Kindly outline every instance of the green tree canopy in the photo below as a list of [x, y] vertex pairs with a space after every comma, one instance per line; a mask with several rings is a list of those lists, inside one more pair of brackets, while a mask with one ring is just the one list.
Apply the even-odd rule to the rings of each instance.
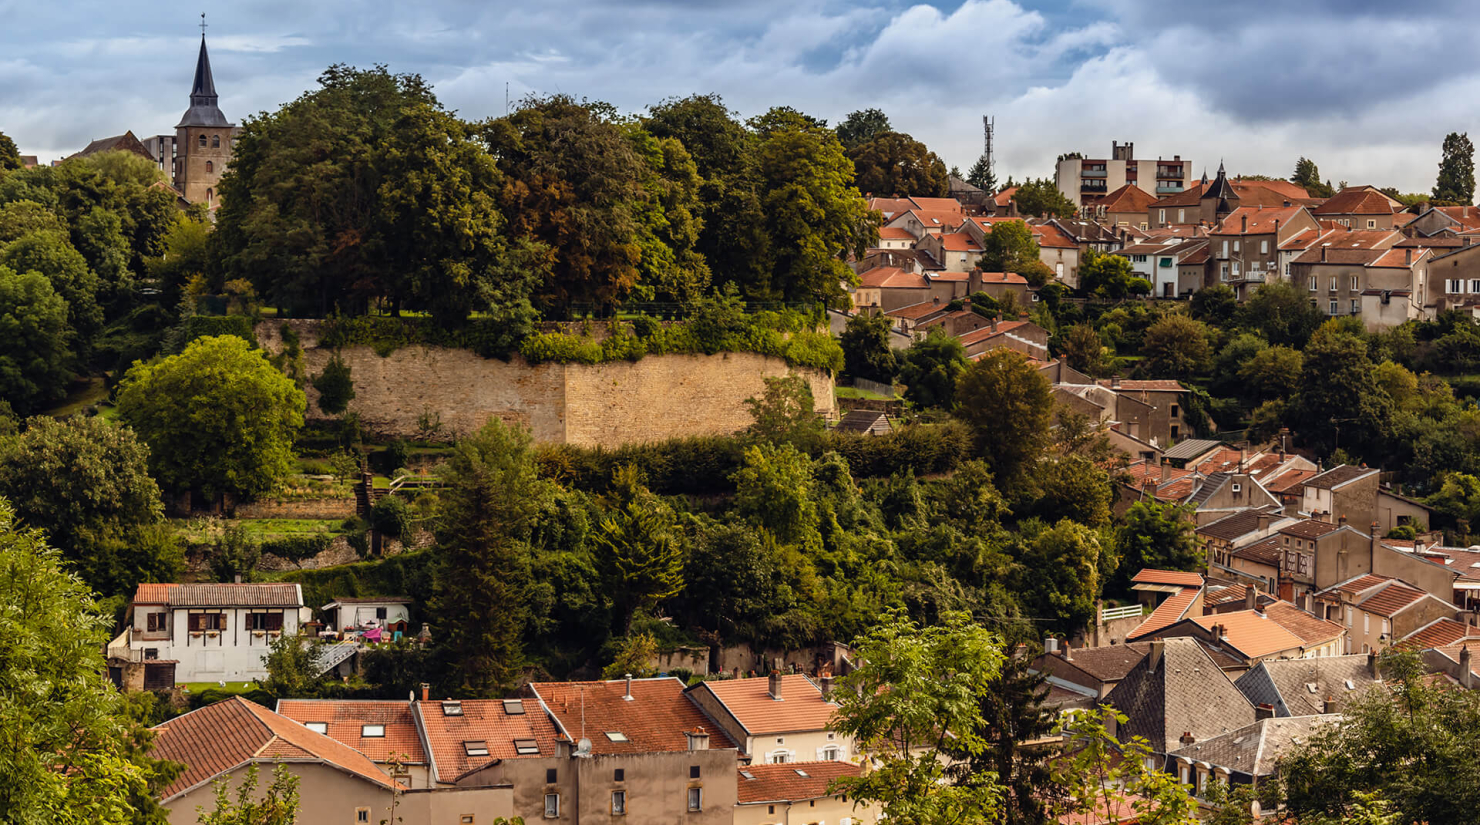
[[1107, 377], [1112, 369], [1113, 358], [1102, 338], [1094, 328], [1088, 324], [1076, 324], [1065, 332], [1060, 343], [1060, 354], [1070, 367], [1092, 377]]
[[1209, 342], [1209, 329], [1202, 323], [1182, 314], [1168, 314], [1146, 329], [1142, 350], [1144, 358], [1141, 367], [1147, 376], [1188, 380], [1207, 370], [1211, 362], [1211, 348]]
[[68, 324], [79, 347], [84, 351], [103, 326], [103, 312], [97, 301], [99, 287], [97, 277], [81, 254], [74, 248], [66, 235], [52, 232], [35, 232], [20, 237], [0, 248], [0, 266], [5, 266], [19, 273], [36, 272], [46, 277], [54, 290], [66, 303]]
[[1302, 156], [1298, 160], [1290, 181], [1303, 188], [1314, 198], [1328, 198], [1334, 195], [1334, 189], [1328, 184], [1322, 182], [1318, 168], [1315, 162]]
[[844, 354], [846, 372], [852, 376], [883, 383], [891, 383], [898, 369], [895, 356], [890, 347], [890, 332], [892, 327], [889, 317], [881, 314], [873, 316], [859, 314], [850, 318], [840, 339]]
[[742, 466], [734, 475], [736, 490], [735, 501], [737, 512], [755, 524], [768, 530], [782, 543], [815, 547], [820, 540], [818, 530], [820, 518], [815, 498], [812, 460], [789, 443], [781, 444], [762, 443], [745, 449]]
[[124, 697], [108, 680], [102, 651], [109, 638], [109, 620], [100, 614], [85, 583], [62, 570], [58, 553], [47, 545], [40, 530], [19, 528], [11, 505], [0, 498], [0, 632], [7, 641], [0, 653], [0, 690], [6, 697], [7, 711], [0, 715], [0, 740], [5, 743], [4, 765], [7, 781], [0, 783], [0, 820], [16, 823], [96, 823], [165, 822], [165, 816], [152, 797], [183, 769], [143, 757], [149, 733], [128, 715]]
[[2, 132], [0, 132], [0, 173], [22, 168], [22, 163], [20, 153], [14, 141]]
[[1120, 300], [1135, 294], [1149, 294], [1152, 285], [1135, 273], [1128, 258], [1120, 255], [1097, 253], [1091, 250], [1083, 255], [1078, 269], [1079, 287], [1083, 292], [1114, 300]]
[[62, 422], [45, 416], [29, 419], [25, 431], [0, 441], [0, 496], [9, 499], [25, 524], [45, 530], [53, 544], [93, 588], [104, 594], [128, 593], [140, 581], [173, 581], [183, 568], [183, 551], [170, 530], [162, 525], [163, 511], [159, 488], [148, 473], [148, 451], [129, 428], [111, 424], [100, 418], [73, 417]]
[[1001, 348], [990, 351], [969, 366], [960, 376], [956, 392], [956, 414], [971, 426], [976, 436], [978, 454], [990, 464], [1000, 483], [1018, 478], [1031, 469], [1046, 447], [1053, 404], [1049, 382], [1026, 358], [1016, 351]]
[[1120, 557], [1116, 579], [1119, 586], [1128, 588], [1131, 577], [1144, 568], [1187, 571], [1197, 570], [1204, 560], [1200, 542], [1194, 531], [1196, 526], [1185, 506], [1151, 501], [1137, 501], [1127, 511], [1116, 535], [1116, 549]]
[[1196, 319], [1217, 326], [1225, 325], [1233, 320], [1238, 309], [1236, 294], [1232, 288], [1221, 282], [1194, 291], [1190, 304], [1191, 315]]
[[265, 354], [234, 335], [196, 338], [179, 354], [151, 364], [138, 364], [128, 372], [119, 390], [118, 417], [133, 427], [150, 450], [150, 467], [154, 477], [169, 489], [201, 491], [212, 497], [222, 493], [251, 497], [266, 494], [294, 469], [293, 442], [303, 422], [305, 395], [293, 382], [273, 367]]
[[844, 148], [850, 151], [893, 131], [889, 119], [885, 113], [875, 108], [853, 111], [837, 125], [835, 130]]
[[1304, 358], [1300, 351], [1287, 346], [1275, 346], [1263, 349], [1253, 355], [1238, 368], [1237, 377], [1243, 382], [1244, 394], [1253, 401], [1261, 402], [1292, 397], [1300, 389]]
[[1450, 133], [1444, 139], [1438, 176], [1433, 192], [1433, 199], [1468, 205], [1474, 202], [1475, 183], [1474, 172], [1474, 148], [1466, 133]]
[[319, 375], [313, 377], [311, 383], [319, 393], [317, 404], [321, 411], [330, 415], [337, 415], [344, 412], [355, 395], [351, 369], [343, 360], [339, 354], [335, 353]]
[[1377, 384], [1366, 342], [1352, 333], [1327, 325], [1316, 332], [1305, 347], [1301, 390], [1291, 401], [1291, 415], [1297, 432], [1304, 444], [1324, 457], [1341, 448], [1353, 455], [1379, 455], [1392, 431], [1393, 402]]
[[636, 469], [630, 465], [617, 471], [621, 499], [598, 526], [594, 539], [597, 558], [613, 601], [614, 630], [624, 634], [630, 630], [634, 616], [651, 612], [660, 602], [681, 592], [683, 588], [684, 552], [675, 532], [674, 518], [670, 507], [637, 483]]
[[72, 351], [67, 302], [55, 292], [50, 281], [42, 274], [32, 271], [21, 274], [0, 263], [0, 394], [20, 415], [34, 412], [63, 397], [71, 374]]
[[977, 264], [983, 271], [1021, 273], [1036, 263], [1041, 263], [1039, 247], [1031, 230], [1025, 222], [1020, 220], [994, 222], [990, 232], [985, 235], [983, 243], [983, 253]]
[[990, 195], [997, 194], [997, 182], [995, 174], [989, 164], [987, 154], [982, 154], [967, 172], [966, 182], [981, 189]]
[[1260, 284], [1239, 309], [1238, 320], [1243, 326], [1256, 330], [1272, 345], [1285, 345], [1298, 348], [1303, 347], [1310, 336], [1321, 324], [1325, 317], [1310, 299], [1310, 295], [1287, 281]]
[[899, 353], [899, 380], [906, 385], [905, 397], [913, 403], [924, 408], [940, 408], [949, 410], [954, 406], [957, 383], [968, 364], [963, 346], [957, 338], [949, 334], [940, 326], [934, 326], [910, 348]]
[[949, 195], [948, 173], [943, 161], [923, 143], [904, 133], [887, 132], [848, 150], [848, 155], [855, 165], [855, 180], [858, 191], [876, 196], [895, 197], [906, 196], [945, 197]]
[[1077, 212], [1075, 204], [1062, 194], [1052, 179], [1029, 179], [1020, 184], [1011, 198], [1022, 214], [1037, 217], [1058, 217], [1065, 218], [1074, 216]]

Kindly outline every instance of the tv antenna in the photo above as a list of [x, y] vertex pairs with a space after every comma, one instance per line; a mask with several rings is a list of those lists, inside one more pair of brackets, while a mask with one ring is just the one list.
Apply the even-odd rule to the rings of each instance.
[[983, 156], [989, 178], [995, 178], [995, 164], [993, 148], [995, 128], [994, 124], [995, 120], [992, 116], [985, 115], [982, 117], [984, 132], [984, 149]]

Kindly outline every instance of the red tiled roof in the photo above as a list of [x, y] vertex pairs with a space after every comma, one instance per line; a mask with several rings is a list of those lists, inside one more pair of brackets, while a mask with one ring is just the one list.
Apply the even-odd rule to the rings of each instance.
[[1409, 269], [1423, 260], [1428, 253], [1428, 249], [1420, 249], [1417, 255], [1413, 254], [1411, 249], [1389, 249], [1367, 264], [1368, 267], [1381, 268]]
[[[1149, 484], [1161, 484], [1161, 477], [1162, 467], [1140, 460], [1130, 464], [1126, 469], [1133, 477], [1133, 485], [1139, 487]], [[1177, 479], [1191, 474], [1190, 470], [1168, 467], [1168, 480]]]
[[[501, 759], [554, 755], [558, 734], [549, 717], [541, 712], [533, 700], [523, 700], [523, 713], [509, 714], [503, 700], [462, 700], [456, 704], [461, 708], [461, 715], [447, 715], [444, 710], [444, 701], [416, 702], [412, 709], [419, 718], [429, 746], [438, 781], [449, 782], [473, 768]], [[464, 742], [485, 742], [488, 756], [468, 756]], [[514, 740], [533, 740], [539, 754], [519, 754]]]
[[891, 217], [903, 212], [916, 208], [914, 203], [908, 198], [882, 198], [877, 197], [868, 199], [868, 209], [880, 211]]
[[1111, 379], [1104, 379], [1099, 381], [1101, 386], [1107, 387], [1123, 391], [1157, 391], [1178, 392], [1185, 391], [1184, 387], [1176, 380], [1158, 379], [1141, 379], [1121, 380], [1117, 387]]
[[1127, 635], [1127, 639], [1139, 638], [1163, 629], [1185, 618], [1197, 597], [1201, 591], [1201, 587], [1184, 587], [1178, 593], [1168, 597], [1139, 625]]
[[1005, 189], [993, 196], [994, 203], [998, 206], [1004, 207], [1008, 205], [1012, 198], [1018, 190], [1016, 186]]
[[[1242, 206], [1225, 217], [1223, 221], [1211, 234], [1218, 235], [1266, 234], [1276, 232], [1276, 225], [1284, 226], [1304, 208], [1297, 206], [1278, 208], [1251, 208]], [[1247, 218], [1247, 229], [1243, 224]]]
[[1367, 612], [1390, 617], [1428, 596], [1425, 592], [1394, 581], [1360, 602], [1359, 606]]
[[1249, 657], [1254, 658], [1303, 646], [1301, 638], [1267, 615], [1256, 610], [1244, 610], [1231, 612], [1190, 617], [1201, 626], [1210, 629], [1215, 625], [1223, 626], [1223, 636], [1235, 647]]
[[956, 198], [926, 197], [912, 196], [908, 198], [918, 209], [933, 212], [950, 212], [960, 214], [963, 210], [961, 203]]
[[1024, 277], [1016, 273], [994, 272], [981, 272], [980, 277], [983, 284], [988, 284], [997, 283], [1026, 286], [1027, 282]]
[[860, 278], [860, 286], [870, 288], [929, 288], [928, 279], [923, 274], [915, 273], [908, 273], [896, 267], [880, 267], [861, 273]]
[[1098, 204], [1106, 213], [1135, 213], [1146, 212], [1156, 200], [1155, 196], [1133, 184], [1127, 184], [1104, 196]]
[[1294, 469], [1277, 476], [1274, 480], [1261, 482], [1269, 492], [1277, 494], [1289, 492], [1298, 492], [1303, 489], [1303, 483], [1316, 475], [1316, 470]]
[[1209, 454], [1195, 465], [1196, 470], [1205, 474], [1236, 469], [1243, 459], [1243, 454], [1240, 450], [1225, 447], [1216, 450]]
[[[277, 703], [277, 713], [301, 724], [322, 723], [326, 725], [326, 736], [357, 750], [376, 762], [387, 762], [396, 757], [409, 764], [425, 764], [427, 759], [412, 713], [410, 701], [400, 700], [305, 700], [283, 699]], [[384, 737], [364, 737], [364, 725], [382, 725]]]
[[769, 677], [708, 681], [689, 689], [690, 691], [709, 689], [751, 735], [827, 729], [838, 706], [822, 699], [820, 688], [803, 674], [782, 675], [781, 693], [782, 701], [773, 700], [769, 694]]
[[1029, 326], [1032, 322], [1022, 321], [1005, 321], [997, 323], [995, 330], [990, 325], [967, 333], [958, 338], [961, 344], [968, 345], [981, 342], [997, 336], [1002, 335], [1022, 327]]
[[329, 737], [318, 734], [287, 718], [239, 697], [233, 698], [206, 706], [156, 726], [150, 756], [184, 764], [187, 768], [177, 779], [158, 793], [159, 799], [166, 800], [256, 758], [317, 759], [383, 787], [392, 787], [392, 781], [365, 755]]
[[1314, 209], [1312, 213], [1317, 215], [1378, 214], [1390, 215], [1400, 210], [1401, 206], [1395, 207], [1391, 198], [1369, 186], [1360, 186], [1343, 189]]
[[1263, 611], [1266, 616], [1296, 636], [1306, 645], [1325, 642], [1341, 634], [1344, 628], [1340, 624], [1319, 618], [1283, 601], [1277, 601], [1264, 606]]
[[1404, 636], [1398, 647], [1408, 649], [1427, 649], [1448, 646], [1467, 638], [1480, 638], [1480, 629], [1462, 623], [1450, 618], [1440, 618]]
[[928, 278], [933, 282], [937, 281], [948, 282], [963, 282], [967, 281], [969, 277], [968, 273], [963, 272], [941, 271], [928, 273]]
[[[626, 700], [626, 680], [583, 682], [534, 683], [529, 686], [572, 740], [581, 738], [582, 714], [587, 738], [591, 741], [593, 754], [670, 752], [688, 750], [687, 733], [701, 729], [710, 735], [710, 749], [736, 748], [719, 727], [714, 725], [685, 693], [684, 684], [674, 676], [631, 680], [632, 700]], [[616, 741], [608, 733], [618, 734]]]
[[945, 311], [948, 305], [930, 301], [907, 306], [888, 311], [883, 314], [891, 317], [910, 320], [915, 320], [933, 313]]
[[880, 240], [900, 240], [915, 241], [915, 236], [907, 230], [899, 227], [890, 227], [886, 226], [879, 229]]
[[1055, 226], [1048, 224], [1030, 226], [1040, 248], [1049, 248], [1078, 249], [1078, 244], [1074, 238]]
[[913, 214], [920, 224], [927, 229], [953, 230], [959, 227], [964, 219], [960, 212], [929, 210], [916, 208], [894, 216], [890, 223], [900, 220], [903, 214]]
[[1391, 580], [1379, 575], [1368, 574], [1338, 584], [1322, 592], [1337, 591], [1353, 595], [1355, 595]]
[[[1373, 253], [1390, 248], [1403, 237], [1394, 230], [1352, 230], [1345, 232], [1332, 232], [1322, 236], [1318, 243], [1313, 244], [1292, 261], [1295, 263], [1365, 264], [1379, 256]], [[1326, 260], [1321, 259], [1324, 250]]]
[[1172, 571], [1146, 568], [1139, 571], [1132, 579], [1132, 583], [1157, 584], [1165, 584], [1188, 587], [1201, 587], [1204, 582], [1203, 577], [1199, 574], [1194, 572]]
[[296, 584], [268, 583], [211, 584], [140, 583], [133, 600], [134, 604], [163, 605], [179, 607], [302, 607], [303, 603], [300, 586]]
[[797, 762], [781, 764], [755, 764], [737, 770], [737, 791], [739, 804], [813, 800], [828, 797], [827, 790], [831, 782], [840, 777], [861, 775], [862, 767], [847, 762], [837, 761], [820, 762]]
[[942, 246], [946, 251], [969, 252], [979, 252], [983, 249], [971, 236], [963, 232], [943, 233], [941, 237]]

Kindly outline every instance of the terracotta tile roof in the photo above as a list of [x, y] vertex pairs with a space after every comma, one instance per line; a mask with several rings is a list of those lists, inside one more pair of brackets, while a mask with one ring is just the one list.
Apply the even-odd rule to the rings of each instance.
[[924, 289], [929, 287], [928, 279], [923, 274], [906, 272], [896, 267], [880, 267], [860, 273], [860, 286], [868, 288], [917, 288]]
[[[1280, 208], [1251, 208], [1242, 206], [1225, 217], [1221, 224], [1209, 234], [1218, 235], [1269, 234], [1276, 232], [1276, 226], [1286, 226], [1292, 218], [1302, 211], [1304, 207], [1296, 206]], [[1247, 218], [1247, 229], [1243, 224]]]
[[1396, 581], [1392, 581], [1385, 586], [1358, 602], [1358, 606], [1367, 612], [1390, 617], [1428, 597], [1427, 593]]
[[1014, 186], [1005, 189], [993, 196], [993, 200], [996, 205], [1000, 207], [1006, 207], [1019, 188]]
[[943, 231], [956, 229], [963, 223], [963, 217], [960, 211], [951, 211], [929, 210], [914, 208], [894, 216], [890, 223], [898, 222], [904, 214], [912, 214], [919, 223], [927, 230], [936, 229]]
[[[584, 708], [585, 736], [591, 741], [593, 754], [672, 752], [688, 750], [687, 733], [702, 729], [710, 735], [710, 749], [724, 749], [736, 747], [685, 693], [683, 682], [673, 676], [632, 680], [632, 700], [626, 700], [626, 680], [584, 682], [532, 683], [529, 689], [555, 717], [563, 732], [574, 740], [581, 738], [582, 713]], [[608, 733], [617, 734], [615, 741]]]
[[144, 583], [138, 585], [133, 601], [136, 604], [165, 605], [176, 607], [300, 607], [304, 604], [300, 585], [275, 583], [211, 584], [170, 584]]
[[1230, 644], [1249, 657], [1255, 658], [1303, 646], [1302, 639], [1258, 610], [1244, 610], [1225, 613], [1190, 617], [1203, 628], [1211, 629], [1215, 625], [1223, 625], [1223, 635]]
[[1340, 525], [1308, 519], [1283, 527], [1279, 529], [1279, 533], [1305, 539], [1316, 539], [1340, 528]]
[[861, 775], [862, 766], [840, 761], [821, 762], [797, 762], [782, 764], [754, 764], [737, 770], [737, 791], [739, 804], [801, 801], [825, 798], [831, 782], [840, 777]]
[[[376, 762], [387, 762], [396, 757], [409, 764], [425, 764], [427, 759], [413, 716], [410, 702], [402, 700], [304, 700], [284, 699], [277, 702], [277, 713], [306, 726], [312, 722], [326, 725], [325, 735], [357, 750]], [[381, 725], [385, 736], [363, 736], [365, 725]]]
[[1233, 182], [1236, 191], [1251, 188], [1261, 188], [1288, 197], [1306, 200], [1311, 198], [1308, 191], [1302, 187], [1288, 180], [1245, 181], [1240, 178], [1234, 177]]
[[[522, 700], [522, 713], [510, 713], [503, 700], [417, 701], [412, 707], [427, 740], [437, 781], [450, 782], [462, 774], [498, 759], [555, 755], [558, 734], [548, 715], [542, 712], [534, 700]], [[488, 752], [488, 756], [468, 756], [466, 742], [483, 742]], [[530, 743], [538, 752], [520, 753], [516, 740]], [[448, 715], [448, 705], [460, 709], [460, 714]]]
[[1192, 473], [1189, 473], [1183, 477], [1173, 479], [1166, 484], [1158, 487], [1155, 494], [1160, 499], [1171, 501], [1182, 501], [1193, 492], [1202, 477]]
[[[1127, 471], [1133, 478], [1132, 484], [1137, 487], [1148, 486], [1154, 486], [1161, 483], [1162, 470], [1160, 466], [1146, 462], [1142, 459], [1128, 465]], [[1191, 474], [1190, 470], [1168, 467], [1168, 481], [1185, 477]]]
[[990, 325], [961, 335], [958, 339], [962, 345], [974, 344], [1028, 326], [1037, 326], [1025, 321], [1002, 321], [997, 324], [994, 330]]
[[1111, 379], [1104, 379], [1099, 381], [1101, 386], [1108, 387], [1122, 391], [1149, 391], [1182, 392], [1187, 391], [1177, 380], [1161, 379], [1133, 379], [1121, 380], [1116, 387]]
[[382, 787], [393, 787], [388, 777], [365, 755], [331, 738], [314, 732], [287, 718], [239, 697], [206, 706], [156, 726], [151, 756], [184, 764], [187, 768], [176, 780], [159, 792], [159, 799], [166, 800], [210, 780], [218, 775], [257, 758], [317, 759]]
[[1150, 642], [1135, 642], [1101, 647], [1066, 649], [1064, 659], [1087, 674], [1101, 682], [1113, 682], [1122, 679], [1150, 650]]
[[1049, 224], [1031, 226], [1036, 241], [1041, 248], [1049, 248], [1078, 249], [1078, 244], [1075, 239], [1057, 227]]
[[1467, 638], [1480, 638], [1480, 629], [1457, 621], [1451, 618], [1440, 618], [1404, 636], [1397, 647], [1407, 649], [1424, 649], [1448, 646]]
[[963, 272], [941, 271], [928, 273], [927, 277], [933, 282], [937, 281], [946, 282], [963, 282], [967, 281], [969, 277], [968, 273]]
[[916, 239], [914, 235], [905, 229], [897, 227], [881, 227], [879, 230], [880, 240], [904, 240], [913, 242]]
[[1178, 266], [1189, 265], [1197, 265], [1206, 264], [1211, 255], [1211, 250], [1205, 246], [1200, 249], [1191, 252], [1178, 262]]
[[1377, 268], [1409, 269], [1421, 262], [1428, 253], [1427, 249], [1420, 250], [1418, 254], [1412, 254], [1412, 249], [1389, 249], [1367, 264], [1368, 267]]
[[1185, 587], [1177, 593], [1168, 597], [1139, 625], [1127, 635], [1126, 639], [1137, 639], [1150, 635], [1186, 618], [1201, 591], [1201, 587]]
[[1400, 210], [1402, 205], [1395, 206], [1392, 199], [1370, 186], [1346, 187], [1311, 211], [1316, 215], [1358, 215], [1377, 214], [1390, 215]]
[[1326, 593], [1334, 591], [1345, 593], [1354, 596], [1364, 591], [1378, 586], [1390, 580], [1386, 577], [1370, 574], [1366, 574], [1337, 584], [1321, 592]]
[[899, 308], [885, 312], [884, 314], [891, 317], [909, 320], [915, 320], [939, 312], [947, 311], [948, 304], [937, 303], [932, 301], [928, 301]]
[[1395, 245], [1403, 237], [1394, 230], [1354, 230], [1345, 232], [1334, 232], [1324, 235], [1291, 261], [1297, 264], [1313, 264], [1366, 265], [1380, 256], [1381, 252]]
[[828, 729], [837, 704], [822, 700], [820, 688], [803, 674], [782, 675], [781, 693], [782, 701], [773, 700], [769, 694], [769, 677], [708, 681], [688, 689], [692, 691], [709, 689], [751, 735]]
[[1027, 286], [1027, 282], [1024, 277], [1016, 273], [992, 272], [980, 272], [981, 281], [985, 284], [998, 283]]
[[954, 198], [929, 197], [911, 196], [907, 199], [918, 209], [930, 212], [944, 212], [960, 214], [963, 210], [961, 203]]
[[1126, 184], [1118, 189], [1105, 195], [1098, 204], [1107, 213], [1135, 213], [1146, 212], [1150, 207], [1157, 200], [1155, 196], [1133, 184]]
[[1268, 491], [1275, 494], [1288, 493], [1298, 494], [1303, 490], [1304, 482], [1317, 475], [1315, 470], [1294, 469], [1280, 475], [1274, 479], [1266, 482], [1262, 482]]
[[1057, 821], [1060, 825], [1128, 825], [1139, 821], [1143, 804], [1148, 800], [1136, 794], [1126, 794], [1123, 798], [1113, 797], [1107, 801], [1103, 796], [1096, 796], [1093, 803], [1095, 809], [1088, 811], [1063, 813], [1058, 816]]
[[1233, 584], [1215, 587], [1210, 584], [1204, 592], [1204, 603], [1205, 607], [1219, 606], [1229, 604], [1243, 602], [1249, 589], [1246, 584]]
[[1263, 607], [1263, 611], [1268, 618], [1274, 621], [1297, 637], [1307, 646], [1323, 644], [1340, 635], [1344, 629], [1340, 624], [1319, 618], [1296, 607], [1288, 602], [1275, 601]]
[[1232, 551], [1231, 556], [1278, 568], [1282, 553], [1280, 541], [1276, 535]]
[[1379, 472], [1379, 470], [1342, 464], [1327, 470], [1305, 482], [1306, 487], [1321, 489], [1334, 489], [1350, 482]]
[[1240, 450], [1226, 447], [1214, 451], [1199, 460], [1194, 467], [1197, 471], [1204, 473], [1210, 473], [1236, 470], [1245, 456]]
[[909, 198], [879, 198], [869, 198], [868, 209], [880, 211], [889, 218], [917, 207]]
[[1447, 217], [1458, 222], [1461, 226], [1467, 229], [1480, 228], [1480, 208], [1473, 206], [1443, 206], [1431, 208]]
[[971, 236], [963, 232], [955, 232], [951, 233], [943, 233], [941, 237], [942, 246], [946, 251], [967, 252], [979, 252], [983, 249]]

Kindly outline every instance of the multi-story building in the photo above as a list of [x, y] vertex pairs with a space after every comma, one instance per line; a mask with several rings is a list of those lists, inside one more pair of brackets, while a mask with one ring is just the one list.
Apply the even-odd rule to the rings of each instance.
[[1066, 158], [1057, 164], [1055, 176], [1056, 185], [1064, 195], [1082, 209], [1095, 206], [1102, 198], [1128, 184], [1132, 185], [1158, 198], [1180, 193], [1192, 185], [1192, 163], [1176, 155], [1172, 159], [1138, 160], [1134, 158], [1134, 144], [1113, 142], [1110, 158]]
[[1237, 209], [1246, 207], [1283, 208], [1291, 206], [1312, 206], [1316, 204], [1304, 189], [1288, 181], [1278, 180], [1244, 180], [1228, 177], [1221, 163], [1216, 178], [1210, 183], [1204, 175], [1201, 182], [1180, 193], [1166, 196], [1152, 205], [1148, 210], [1149, 222], [1152, 230], [1170, 226], [1192, 225], [1213, 226]]
[[173, 178], [174, 174], [176, 151], [175, 143], [176, 139], [174, 135], [167, 135], [161, 134], [144, 139], [142, 143], [152, 156], [157, 168], [169, 178]]
[[1211, 253], [1218, 281], [1233, 288], [1239, 300], [1245, 299], [1255, 287], [1267, 281], [1280, 280], [1280, 244], [1300, 233], [1319, 229], [1319, 224], [1302, 205], [1275, 208], [1241, 207], [1226, 216], [1209, 235]]
[[1404, 209], [1402, 203], [1371, 186], [1348, 186], [1310, 211], [1319, 220], [1333, 221], [1349, 229], [1386, 230], [1395, 228], [1395, 216]]
[[1456, 606], [1397, 579], [1368, 573], [1342, 581], [1315, 594], [1316, 609], [1330, 621], [1343, 623], [1347, 631], [1346, 654], [1380, 652], [1397, 640], [1440, 619], [1454, 619]]
[[1292, 281], [1307, 288], [1315, 304], [1329, 315], [1359, 315], [1368, 331], [1376, 331], [1400, 325], [1406, 321], [1425, 317], [1430, 287], [1427, 273], [1431, 262], [1430, 250], [1408, 246], [1394, 248], [1404, 238], [1395, 230], [1359, 230], [1329, 233], [1291, 261]]
[[267, 678], [264, 658], [272, 642], [283, 635], [296, 635], [307, 614], [299, 584], [266, 583], [228, 584], [139, 584], [130, 606], [132, 624], [127, 633], [130, 653], [143, 661], [174, 661], [174, 682], [242, 681]]
[[219, 205], [218, 184], [232, 158], [232, 143], [238, 129], [228, 121], [217, 105], [218, 97], [214, 83], [204, 35], [201, 43], [190, 96], [190, 105], [176, 128], [172, 174], [175, 187], [190, 203], [202, 203], [212, 210]]
[[687, 694], [740, 748], [742, 759], [755, 764], [779, 764], [816, 761], [847, 761], [855, 755], [852, 741], [832, 729], [831, 723], [838, 706], [831, 699], [832, 679], [824, 676], [816, 682], [802, 674], [785, 675], [774, 673], [768, 677], [761, 677], [703, 682], [687, 689]]

